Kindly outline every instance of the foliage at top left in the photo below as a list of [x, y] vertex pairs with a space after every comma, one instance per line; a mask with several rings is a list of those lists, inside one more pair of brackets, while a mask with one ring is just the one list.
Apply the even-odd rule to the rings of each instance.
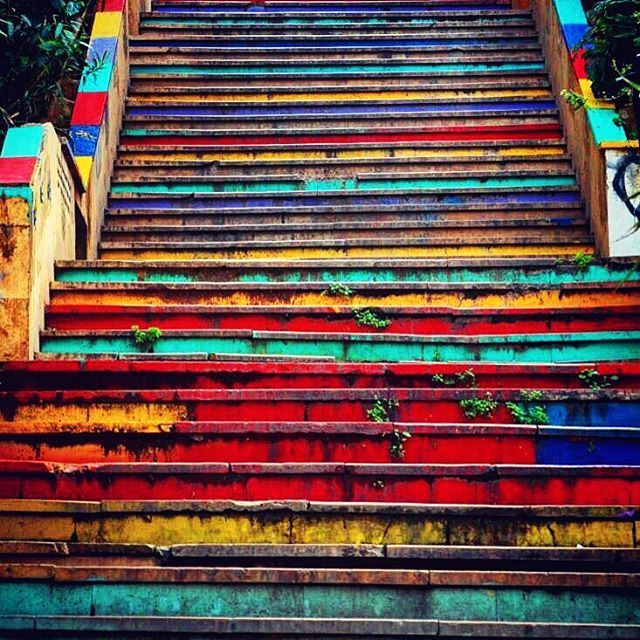
[[96, 0], [0, 0], [0, 144], [8, 128], [30, 122], [50, 121], [59, 128], [64, 128], [68, 120], [87, 52], [88, 29]]

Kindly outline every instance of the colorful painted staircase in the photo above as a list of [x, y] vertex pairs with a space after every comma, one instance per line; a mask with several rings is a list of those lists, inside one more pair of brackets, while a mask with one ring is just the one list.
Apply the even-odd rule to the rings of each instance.
[[0, 638], [419, 638], [640, 638], [640, 272], [633, 262], [594, 259], [588, 226], [531, 14], [503, 0], [328, 0], [245, 2], [233, 0], [156, 0], [131, 45], [131, 83], [99, 260], [58, 263], [37, 360], [4, 363], [0, 375]]

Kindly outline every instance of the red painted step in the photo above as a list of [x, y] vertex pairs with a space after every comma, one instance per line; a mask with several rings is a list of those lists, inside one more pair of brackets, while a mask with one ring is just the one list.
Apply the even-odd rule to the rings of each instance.
[[432, 504], [553, 505], [611, 505], [640, 503], [640, 479], [635, 469], [626, 467], [578, 467], [459, 465], [450, 466], [397, 464], [390, 465], [298, 464], [150, 464], [146, 463], [124, 464], [61, 465], [56, 463], [0, 461], [0, 498], [17, 498], [79, 500], [287, 500], [424, 503]]
[[[215, 307], [180, 305], [151, 306], [51, 304], [47, 309], [47, 328], [62, 330], [93, 329], [128, 329], [132, 326], [155, 326], [165, 330], [192, 329], [239, 329], [272, 331], [368, 333], [375, 329], [357, 324], [353, 310], [347, 307]], [[590, 332], [640, 330], [640, 306], [620, 306], [613, 315], [608, 308], [513, 309], [459, 309], [430, 307], [416, 308], [386, 308], [377, 310], [377, 315], [391, 320], [390, 330], [396, 333], [424, 335], [484, 335]]]
[[432, 128], [417, 132], [402, 132], [319, 135], [287, 135], [233, 136], [226, 135], [214, 136], [124, 136], [120, 139], [122, 145], [170, 147], [214, 146], [274, 145], [301, 144], [307, 145], [341, 143], [412, 142], [424, 141], [445, 142], [475, 141], [562, 140], [562, 130], [559, 124], [533, 124], [527, 126], [515, 125], [468, 127], [449, 127], [445, 129]]
[[578, 377], [584, 370], [597, 370], [602, 377], [619, 376], [614, 389], [640, 390], [640, 362], [634, 362], [564, 365], [536, 365], [473, 363], [466, 364], [428, 363], [322, 363], [174, 361], [106, 360], [75, 360], [12, 362], [0, 364], [0, 382], [2, 390], [93, 389], [227, 389], [332, 389], [348, 388], [385, 389], [389, 387], [406, 388], [427, 388], [440, 386], [432, 377], [439, 374], [449, 379], [471, 368], [479, 387], [499, 389], [587, 389], [586, 384]]
[[[99, 417], [90, 421], [104, 421], [104, 410], [107, 406], [112, 414], [108, 423], [142, 420], [150, 424], [167, 424], [168, 420], [150, 412], [153, 407], [164, 416], [171, 407], [182, 416], [177, 420], [220, 421], [362, 422], [371, 420], [367, 413], [375, 403], [376, 398], [397, 400], [399, 404], [390, 414], [391, 420], [402, 422], [470, 422], [460, 404], [461, 400], [474, 398], [485, 399], [488, 393], [499, 405], [492, 414], [473, 418], [477, 422], [510, 424], [514, 419], [503, 403], [509, 401], [522, 402], [520, 391], [499, 389], [422, 388], [350, 389], [310, 389], [154, 390], [133, 391], [129, 390], [27, 391], [0, 393], [0, 411], [5, 421], [21, 420], [22, 406], [46, 414], [51, 422], [59, 412], [69, 422], [66, 406], [85, 409], [97, 404]], [[640, 392], [607, 389], [598, 391], [581, 390], [544, 391], [538, 404], [549, 405], [561, 404], [570, 416], [582, 416], [579, 423], [586, 419], [582, 414], [588, 410], [595, 413], [597, 408], [598, 420], [613, 419], [614, 415], [606, 412], [607, 403], [629, 403], [630, 410], [638, 406]], [[130, 414], [137, 407], [143, 409], [136, 414]]]
[[[228, 422], [204, 423], [182, 422], [155, 432], [136, 431], [136, 425], [123, 425], [114, 430], [95, 431], [89, 427], [66, 433], [53, 433], [44, 429], [35, 422], [29, 431], [12, 428], [12, 423], [0, 423], [0, 459], [51, 461], [69, 463], [114, 462], [284, 462], [415, 463], [444, 464], [482, 463], [495, 464], [536, 464], [536, 426], [446, 424], [332, 423], [270, 423]], [[392, 435], [395, 430], [398, 434], [411, 433], [411, 438], [401, 436], [403, 453], [392, 453], [392, 445], [399, 440]]]

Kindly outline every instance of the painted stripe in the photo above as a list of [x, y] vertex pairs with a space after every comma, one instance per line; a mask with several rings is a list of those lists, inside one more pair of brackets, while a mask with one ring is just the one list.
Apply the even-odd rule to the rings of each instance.
[[126, 111], [129, 116], [141, 115], [168, 116], [176, 115], [187, 116], [208, 116], [263, 115], [267, 116], [315, 114], [340, 114], [349, 115], [399, 113], [405, 114], [418, 113], [465, 113], [488, 112], [509, 113], [515, 111], [525, 111], [556, 110], [555, 101], [523, 102], [498, 102], [458, 104], [403, 104], [353, 105], [273, 106], [268, 104], [257, 106], [194, 107], [187, 105], [164, 107], [131, 107]]
[[337, 75], [348, 74], [352, 75], [383, 74], [423, 74], [474, 73], [491, 72], [506, 73], [514, 71], [544, 71], [544, 65], [536, 63], [522, 62], [508, 63], [462, 64], [361, 64], [346, 65], [342, 64], [312, 65], [260, 65], [205, 67], [195, 67], [184, 65], [132, 65], [131, 76], [158, 75], [165, 77], [175, 77], [195, 75], [200, 76], [255, 76], [288, 75], [304, 76], [321, 75]]
[[[301, 356], [327, 356], [350, 362], [395, 362], [408, 360], [431, 361], [439, 354], [448, 362], [484, 361], [491, 362], [575, 362], [625, 360], [640, 359], [640, 332], [611, 332], [590, 334], [552, 334], [531, 336], [509, 335], [496, 338], [489, 336], [478, 336], [477, 343], [467, 344], [427, 337], [400, 342], [370, 341], [366, 336], [350, 335], [348, 342], [339, 336], [301, 340], [291, 336], [230, 337], [164, 336], [155, 346], [156, 353], [174, 354], [181, 353], [268, 354], [275, 355], [284, 353]], [[129, 337], [71, 337], [53, 336], [43, 338], [41, 348], [44, 353], [138, 353], [139, 349]]]
[[[114, 584], [102, 583], [98, 580], [85, 584], [6, 582], [0, 585], [0, 612], [4, 615], [86, 615], [132, 616], [136, 615], [175, 616], [178, 610], [182, 616], [283, 617], [371, 618], [497, 620], [496, 602], [499, 602], [500, 620], [527, 621], [597, 622], [613, 624], [636, 623], [640, 620], [636, 594], [620, 592], [615, 593], [600, 591], [589, 592], [576, 589], [511, 588], [434, 586], [430, 587], [352, 587], [341, 585], [306, 586], [303, 590], [293, 584], [232, 584], [128, 583]], [[525, 610], [519, 602], [528, 602]]]

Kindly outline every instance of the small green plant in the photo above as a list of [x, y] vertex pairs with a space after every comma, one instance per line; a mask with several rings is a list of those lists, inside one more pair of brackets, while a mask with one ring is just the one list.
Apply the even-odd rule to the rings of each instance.
[[491, 393], [488, 392], [484, 397], [478, 397], [468, 398], [460, 400], [459, 405], [468, 419], [473, 419], [480, 416], [485, 417], [490, 417], [498, 407], [498, 404], [493, 397]]
[[337, 296], [351, 298], [355, 293], [355, 291], [345, 284], [335, 282], [330, 284], [328, 288], [322, 293], [325, 295]]
[[619, 380], [619, 376], [616, 375], [608, 376], [600, 374], [596, 369], [584, 369], [579, 372], [578, 377], [587, 387], [593, 390], [601, 390], [610, 387]]
[[445, 360], [444, 359], [439, 349], [440, 348], [436, 348], [432, 357], [432, 361], [435, 362], [442, 362]]
[[162, 337], [162, 331], [156, 327], [150, 327], [145, 330], [141, 330], [136, 324], [131, 327], [131, 332], [134, 343], [145, 353], [153, 353], [155, 343]]
[[454, 386], [464, 386], [472, 388], [476, 386], [476, 377], [472, 369], [468, 369], [462, 372], [449, 376], [445, 376], [441, 374], [434, 374], [432, 377], [432, 383], [451, 387]]
[[593, 255], [579, 252], [574, 256], [573, 261], [579, 272], [581, 273], [587, 270], [587, 269], [592, 263], [594, 259]]
[[505, 405], [516, 423], [520, 424], [535, 425], [545, 425], [549, 423], [549, 419], [546, 408], [543, 404], [533, 404], [542, 400], [543, 396], [541, 390], [521, 390], [520, 395], [523, 402], [522, 404], [511, 402], [506, 402]]
[[353, 311], [357, 324], [363, 326], [370, 326], [379, 329], [384, 329], [390, 326], [392, 320], [390, 319], [382, 317], [373, 309], [367, 308], [361, 309], [355, 308]]
[[366, 412], [369, 419], [374, 422], [379, 423], [383, 423], [392, 422], [395, 411], [399, 406], [399, 402], [394, 399], [382, 399], [376, 396], [372, 408]]
[[586, 105], [587, 101], [586, 97], [571, 90], [565, 89], [560, 92], [561, 96], [565, 101], [568, 104], [575, 110], [573, 111], [578, 111]]
[[377, 489], [381, 490], [384, 489], [385, 485], [383, 481], [379, 479], [372, 481], [372, 486]]
[[392, 459], [400, 460], [405, 458], [405, 442], [411, 438], [411, 433], [407, 431], [400, 431], [395, 429], [389, 434], [390, 438], [390, 444], [389, 448]]

